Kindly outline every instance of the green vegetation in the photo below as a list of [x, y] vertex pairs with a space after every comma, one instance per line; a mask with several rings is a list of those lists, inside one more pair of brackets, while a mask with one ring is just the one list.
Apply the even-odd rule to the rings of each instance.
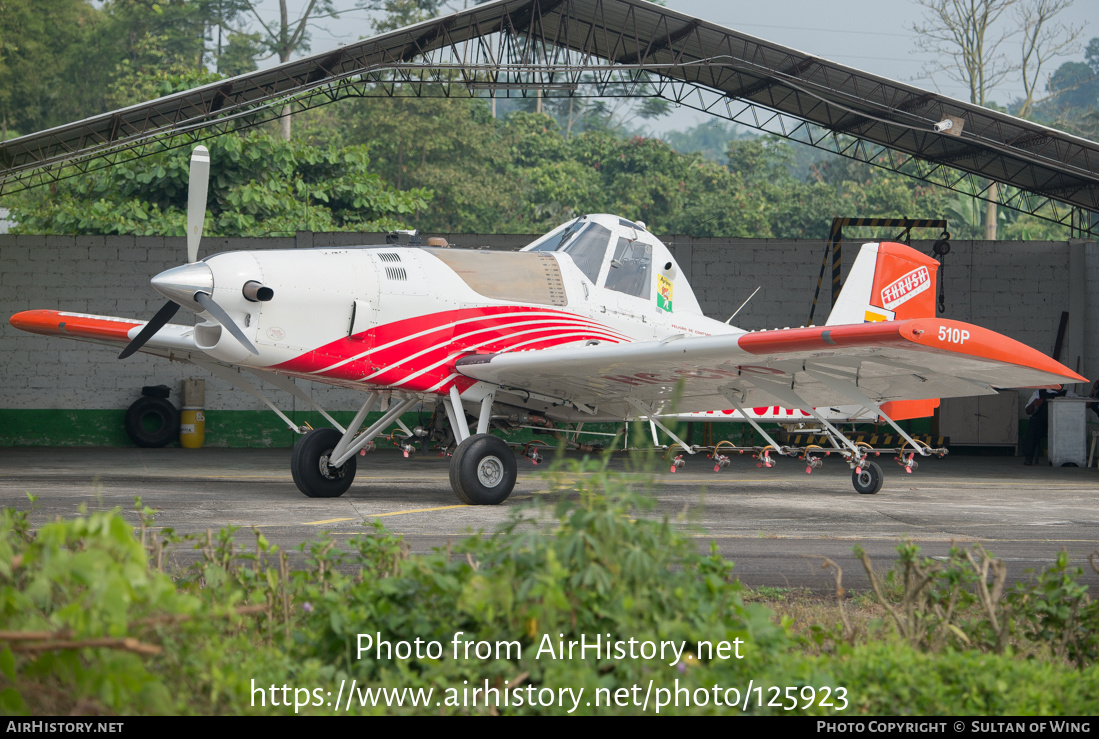
[[[96, 512], [31, 528], [28, 512], [0, 511], [0, 710], [10, 713], [336, 713], [326, 702], [355, 680], [351, 713], [562, 713], [570, 706], [472, 706], [460, 691], [476, 687], [585, 690], [577, 713], [639, 713], [640, 705], [586, 706], [586, 699], [639, 685], [667, 698], [676, 687], [707, 692], [754, 685], [796, 687], [799, 713], [854, 715], [973, 714], [1094, 714], [1099, 704], [1099, 668], [1094, 664], [1097, 607], [1078, 583], [1079, 572], [1060, 561], [1033, 584], [1016, 586], [992, 613], [1008, 614], [1006, 642], [968, 599], [982, 597], [965, 554], [934, 564], [903, 546], [897, 569], [903, 585], [882, 588], [882, 607], [905, 613], [916, 630], [878, 624], [872, 638], [853, 637], [834, 607], [809, 629], [747, 597], [727, 562], [713, 550], [702, 555], [677, 522], [650, 518], [648, 498], [632, 491], [653, 478], [614, 472], [601, 459], [556, 464], [551, 476], [554, 506], [517, 507], [509, 523], [493, 535], [475, 535], [430, 554], [410, 555], [402, 540], [377, 524], [341, 545], [327, 537], [307, 544], [292, 558], [255, 531], [254, 546], [241, 547], [232, 528], [192, 538], [151, 527], [150, 511], [139, 506], [136, 532], [118, 512]], [[677, 659], [633, 659], [604, 654], [550, 659], [544, 646], [598, 635], [615, 640], [668, 641], [688, 645]], [[436, 698], [424, 707], [359, 705], [368, 688], [431, 690]], [[410, 642], [440, 643], [440, 653], [401, 658], [370, 647], [379, 641]], [[740, 639], [742, 660], [706, 653], [695, 645]], [[748, 713], [783, 713], [786, 700], [765, 692], [761, 706], [752, 693]], [[492, 644], [491, 655], [453, 657], [455, 633], [459, 642]], [[709, 700], [706, 706], [663, 706], [661, 713], [736, 713]], [[170, 563], [183, 546], [193, 547], [196, 563], [184, 572]], [[843, 711], [819, 705], [826, 685], [837, 705], [842, 686], [850, 707]], [[951, 602], [959, 616], [944, 619], [940, 609]]]
[[[657, 140], [634, 128], [667, 112], [667, 101], [651, 98], [610, 101], [566, 97], [497, 101], [500, 118], [494, 118], [486, 100], [378, 97], [343, 101], [293, 117], [292, 144], [289, 125], [269, 124], [261, 133], [224, 135], [210, 142], [215, 183], [208, 230], [219, 235], [287, 234], [300, 230], [383, 230], [399, 225], [431, 232], [540, 233], [580, 213], [605, 211], [644, 221], [657, 233], [760, 238], [824, 238], [833, 217], [947, 217], [955, 239], [981, 238], [987, 230], [980, 201], [848, 159], [742, 131], [733, 124], [711, 121]], [[309, 13], [293, 22], [260, 16], [252, 4], [236, 0], [48, 0], [9, 0], [0, 5], [0, 139], [47, 128], [254, 69], [264, 53], [286, 59], [309, 48]], [[180, 151], [161, 153], [4, 200], [22, 232], [172, 234], [180, 233], [180, 175], [186, 171], [187, 154]], [[1099, 110], [1099, 38], [1091, 38], [1081, 60], [1071, 59], [1054, 70], [1045, 87], [1008, 108], [1072, 133], [1095, 137]], [[438, 0], [361, 0], [358, 5], [380, 12], [373, 24], [378, 32], [432, 17], [442, 9]], [[996, 232], [1001, 239], [1060, 239], [1065, 232], [1051, 223], [999, 209]], [[314, 12], [331, 14], [335, 5], [323, 1]]]
[[[209, 236], [286, 234], [301, 229], [320, 231], [375, 231], [393, 229], [426, 204], [431, 192], [415, 189], [403, 192], [387, 187], [377, 175], [368, 171], [369, 159], [366, 146], [320, 147], [254, 132], [243, 135], [221, 137], [211, 149], [211, 176], [205, 232]], [[185, 235], [189, 150], [178, 149], [136, 159], [59, 183], [54, 192], [33, 189], [15, 202], [20, 231], [27, 233], [60, 233]]]
[[[982, 201], [821, 151], [754, 134], [715, 120], [657, 140], [635, 126], [666, 113], [666, 102], [652, 97], [613, 102], [565, 97], [497, 101], [495, 110], [486, 99], [390, 98], [380, 96], [351, 99], [293, 116], [293, 127], [270, 124], [253, 133], [233, 132], [207, 142], [213, 154], [214, 185], [207, 228], [215, 236], [289, 234], [299, 230], [385, 230], [399, 225], [437, 233], [541, 233], [580, 213], [609, 212], [644, 221], [657, 233], [723, 237], [824, 238], [836, 216], [948, 218], [953, 238], [981, 238], [986, 231]], [[285, 55], [308, 48], [307, 19], [293, 28], [270, 20], [265, 33], [246, 33], [256, 11], [238, 0], [186, 2], [52, 0], [43, 7], [25, 0], [13, 0], [0, 5], [0, 138], [40, 130], [254, 69], [262, 53]], [[180, 234], [182, 227], [182, 193], [188, 153], [181, 149], [124, 161], [112, 168], [4, 198], [21, 232], [72, 234]], [[1050, 77], [1048, 96], [1027, 107], [1034, 119], [1091, 137], [1098, 114], [1099, 39], [1092, 39], [1081, 61], [1067, 61]], [[387, 0], [370, 4], [382, 13], [374, 24], [380, 31], [433, 16], [440, 9], [436, 0]], [[996, 217], [1000, 239], [1063, 239], [1063, 228], [1001, 208]]]
[[[378, 231], [404, 225], [435, 233], [540, 233], [585, 212], [611, 212], [642, 220], [656, 233], [730, 237], [825, 238], [834, 215], [938, 217], [949, 213], [956, 238], [979, 235], [980, 219], [955, 216], [973, 200], [867, 165], [847, 161], [815, 162], [806, 181], [792, 174], [799, 165], [789, 142], [761, 137], [730, 140], [725, 167], [698, 154], [682, 154], [660, 139], [621, 136], [610, 130], [589, 130], [566, 138], [555, 121], [544, 114], [515, 112], [504, 119], [492, 119], [483, 101], [368, 98], [296, 116], [295, 137], [290, 143], [268, 132], [225, 135], [210, 142], [213, 177], [206, 233], [213, 235], [283, 235], [301, 231]], [[125, 162], [108, 169], [18, 194], [7, 201], [22, 233], [182, 234], [184, 226], [188, 151], [179, 149]], [[1055, 238], [1057, 229], [1033, 218], [1010, 216], [1017, 236]]]

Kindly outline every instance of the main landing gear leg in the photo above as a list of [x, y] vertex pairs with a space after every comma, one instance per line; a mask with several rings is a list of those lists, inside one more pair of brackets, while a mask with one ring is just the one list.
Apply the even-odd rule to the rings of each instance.
[[416, 398], [409, 398], [393, 403], [380, 419], [360, 434], [358, 430], [368, 414], [375, 406], [379, 398], [378, 393], [371, 393], [344, 433], [334, 429], [314, 429], [305, 434], [294, 447], [291, 458], [291, 471], [295, 482], [301, 492], [310, 497], [337, 497], [343, 494], [353, 482], [357, 466], [356, 454], [402, 414], [416, 403]]
[[471, 435], [465, 423], [465, 413], [457, 389], [453, 386], [446, 401], [448, 416], [454, 428], [454, 434], [459, 443], [451, 459], [449, 473], [452, 488], [459, 500], [468, 505], [498, 505], [510, 496], [517, 479], [517, 469], [514, 454], [504, 441], [488, 432], [494, 395], [488, 395], [481, 402], [476, 434]]
[[[919, 444], [892, 419], [882, 409], [880, 405], [869, 398], [849, 379], [832, 375], [817, 369], [811, 369], [807, 367], [806, 371], [810, 375], [857, 402], [873, 410], [895, 430], [914, 450], [906, 460], [899, 458], [908, 473], [917, 467], [913, 454], [918, 453], [922, 456], [927, 456], [932, 452]], [[859, 465], [854, 468], [852, 478], [855, 489], [862, 494], [875, 494], [882, 488], [882, 472], [878, 464], [865, 460], [860, 471]]]

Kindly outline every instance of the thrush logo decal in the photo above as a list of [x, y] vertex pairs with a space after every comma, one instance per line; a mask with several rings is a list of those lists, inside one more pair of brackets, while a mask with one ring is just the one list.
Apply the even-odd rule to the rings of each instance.
[[927, 266], [920, 266], [885, 287], [881, 291], [882, 307], [891, 310], [930, 288], [931, 284], [930, 275]]

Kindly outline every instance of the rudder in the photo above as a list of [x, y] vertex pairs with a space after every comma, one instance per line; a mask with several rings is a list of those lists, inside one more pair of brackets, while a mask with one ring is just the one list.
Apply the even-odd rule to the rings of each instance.
[[[864, 244], [849, 274], [835, 307], [829, 316], [826, 325], [839, 325], [929, 317], [936, 316], [937, 277], [938, 261], [903, 244], [888, 242]], [[931, 416], [939, 405], [939, 399], [896, 401], [883, 404], [882, 411], [897, 420]]]

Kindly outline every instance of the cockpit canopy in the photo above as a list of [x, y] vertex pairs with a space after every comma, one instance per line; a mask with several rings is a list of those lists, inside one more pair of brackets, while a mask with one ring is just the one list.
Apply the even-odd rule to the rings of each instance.
[[[675, 281], [676, 310], [701, 312], [689, 286], [682, 278], [668, 249], [640, 223], [606, 214], [584, 216], [565, 223], [528, 245], [522, 251], [560, 252], [568, 255], [579, 270], [593, 285], [645, 300], [653, 300], [657, 289], [670, 293], [671, 283]], [[666, 285], [657, 285], [657, 274]]]

